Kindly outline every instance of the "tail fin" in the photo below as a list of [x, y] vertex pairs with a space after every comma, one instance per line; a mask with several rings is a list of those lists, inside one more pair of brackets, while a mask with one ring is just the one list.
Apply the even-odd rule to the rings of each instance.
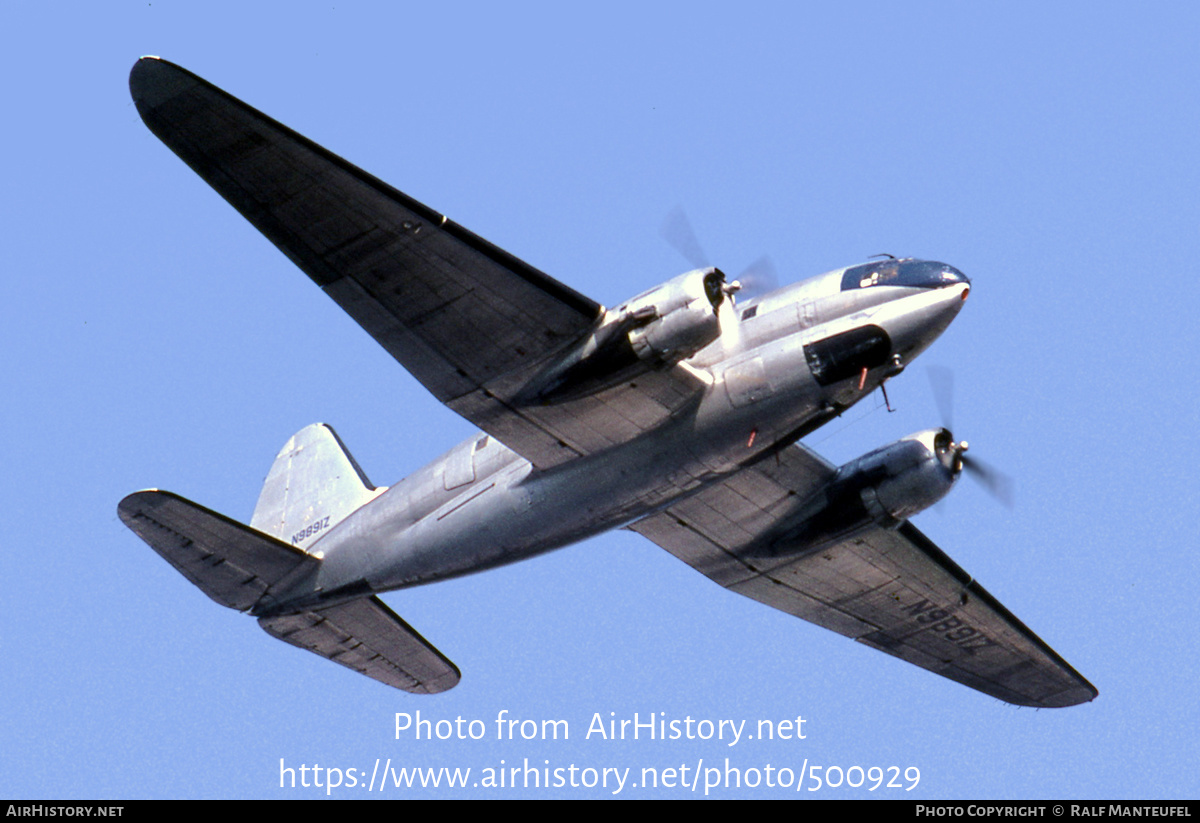
[[251, 522], [252, 527], [303, 549], [351, 513], [384, 491], [372, 486], [331, 426], [318, 423], [305, 427], [290, 438], [278, 454], [261, 491]]

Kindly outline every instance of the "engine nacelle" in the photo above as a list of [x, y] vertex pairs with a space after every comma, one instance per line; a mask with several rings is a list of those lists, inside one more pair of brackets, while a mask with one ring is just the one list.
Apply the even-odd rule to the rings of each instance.
[[613, 313], [619, 323], [632, 321], [626, 336], [638, 359], [671, 364], [691, 356], [716, 339], [720, 333], [718, 310], [725, 297], [725, 277], [717, 268], [688, 272], [636, 297], [615, 309]]
[[856, 494], [870, 517], [880, 526], [894, 527], [942, 499], [951, 489], [962, 469], [961, 452], [965, 446], [954, 443], [951, 433], [945, 428], [916, 433], [851, 461], [840, 468], [835, 483], [844, 484], [846, 490]]
[[606, 388], [645, 371], [666, 367], [692, 356], [716, 339], [720, 333], [719, 309], [731, 287], [725, 286], [725, 276], [718, 268], [689, 271], [606, 312], [594, 330], [533, 379], [518, 398], [519, 402], [554, 403]]
[[953, 486], [962, 470], [962, 456], [966, 443], [956, 444], [950, 432], [945, 428], [919, 432], [866, 454], [841, 466], [831, 483], [809, 500], [794, 517], [790, 517], [780, 529], [766, 538], [754, 553], [772, 556], [782, 556], [819, 548], [843, 539], [871, 525], [893, 528], [942, 499]]

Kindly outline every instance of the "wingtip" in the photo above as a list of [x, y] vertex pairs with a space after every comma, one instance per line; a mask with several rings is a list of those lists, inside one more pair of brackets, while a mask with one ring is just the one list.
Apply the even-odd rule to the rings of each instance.
[[140, 111], [155, 107], [185, 90], [197, 82], [197, 78], [186, 70], [155, 55], [146, 55], [139, 58], [132, 67], [129, 79], [130, 92]]
[[118, 512], [121, 513], [129, 512], [137, 508], [141, 502], [164, 494], [171, 494], [156, 488], [142, 489], [126, 495], [118, 504]]
[[171, 66], [174, 65], [156, 55], [143, 55], [137, 59], [131, 70], [130, 76], [131, 88], [135, 82], [139, 82], [148, 75], [151, 75], [165, 66]]
[[1085, 682], [1078, 687], [1061, 693], [1041, 702], [1039, 707], [1046, 708], [1066, 708], [1089, 703], [1098, 697], [1098, 690], [1089, 683]]

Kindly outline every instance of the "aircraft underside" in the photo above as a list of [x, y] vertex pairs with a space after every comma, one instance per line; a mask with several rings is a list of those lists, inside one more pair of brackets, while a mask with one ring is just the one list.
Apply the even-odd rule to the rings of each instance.
[[373, 486], [330, 426], [314, 424], [293, 435], [276, 456], [249, 526], [163, 490], [135, 492], [119, 503], [121, 520], [216, 603], [252, 614], [270, 635], [408, 692], [429, 693], [451, 689], [461, 677], [455, 665], [382, 602], [377, 593], [479, 571], [551, 550], [619, 526], [638, 532], [722, 586], [1010, 703], [1048, 708], [1093, 700], [1096, 689], [908, 521], [948, 493], [970, 459], [946, 429], [918, 432], [838, 467], [798, 441], [903, 372], [949, 325], [965, 303], [971, 283], [961, 271], [938, 261], [888, 258], [847, 267], [738, 302], [739, 285], [715, 268], [696, 268], [608, 310], [192, 74], [159, 58], [142, 58], [129, 76], [132, 95], [146, 126], [280, 249], [431, 393], [481, 432], [387, 489]]

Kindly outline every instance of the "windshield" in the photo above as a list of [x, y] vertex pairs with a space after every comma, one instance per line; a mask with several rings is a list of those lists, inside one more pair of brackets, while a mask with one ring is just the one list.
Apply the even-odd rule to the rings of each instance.
[[956, 283], [969, 283], [968, 277], [955, 268], [941, 262], [909, 259], [901, 260], [887, 259], [848, 268], [843, 275], [841, 289], [845, 291], [879, 285], [925, 288], [935, 288]]

